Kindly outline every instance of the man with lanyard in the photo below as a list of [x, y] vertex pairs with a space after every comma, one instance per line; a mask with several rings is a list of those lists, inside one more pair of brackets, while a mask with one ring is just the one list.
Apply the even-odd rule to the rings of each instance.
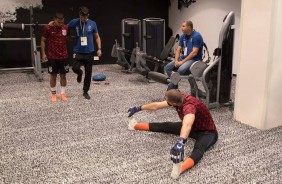
[[[64, 25], [64, 15], [61, 13], [55, 13], [54, 20], [50, 25], [46, 25], [43, 30], [43, 34], [41, 40], [41, 48], [42, 62], [48, 62], [49, 66], [48, 69], [48, 73], [50, 73], [50, 85], [52, 94], [51, 99], [52, 103], [57, 101], [56, 90], [56, 82], [57, 74], [60, 73], [61, 95], [61, 101], [68, 101], [65, 93], [66, 89], [66, 75], [69, 71], [68, 56], [66, 44], [67, 30], [68, 29], [66, 25]], [[48, 59], [45, 52], [46, 40], [48, 40]]]
[[[186, 94], [182, 94], [176, 89], [172, 89], [165, 92], [165, 100], [160, 102], [155, 102], [147, 104], [140, 106], [133, 107], [128, 110], [130, 118], [134, 114], [142, 110], [156, 110], [172, 106], [175, 108], [181, 120], [180, 122], [165, 122], [161, 123], [157, 122], [152, 122], [150, 123], [146, 122], [138, 123], [133, 119], [129, 122], [128, 127], [129, 130], [139, 130], [157, 132], [161, 132], [173, 134], [178, 135], [179, 137], [174, 145], [170, 150], [171, 158], [174, 164], [172, 170], [171, 177], [175, 179], [179, 177], [180, 174], [191, 168], [199, 162], [203, 156], [206, 151], [213, 145], [217, 142], [218, 136], [217, 130], [212, 117], [208, 109], [201, 101], [196, 98]], [[190, 156], [184, 160], [184, 145], [186, 142], [188, 137], [195, 139], [195, 144], [192, 152]]]
[[101, 41], [96, 23], [88, 18], [89, 16], [89, 9], [82, 5], [79, 9], [79, 18], [71, 20], [68, 24], [68, 29], [75, 29], [75, 41], [73, 51], [73, 65], [72, 69], [77, 75], [77, 81], [79, 84], [82, 80], [83, 71], [80, 69], [81, 65], [84, 65], [85, 73], [83, 89], [83, 95], [86, 99], [90, 99], [88, 92], [90, 88], [92, 72], [92, 68], [94, 53], [94, 43], [93, 39], [95, 38], [98, 47], [97, 54], [98, 58], [102, 55], [101, 46]]
[[[180, 38], [179, 45], [176, 50], [175, 55], [175, 59], [166, 65], [165, 68], [168, 76], [171, 76], [172, 72], [177, 72], [181, 75], [187, 75], [191, 72], [189, 71], [190, 67], [194, 62], [202, 59], [202, 51], [204, 43], [201, 34], [193, 29], [193, 23], [190, 21], [184, 21], [181, 28], [183, 33]], [[178, 86], [171, 83], [169, 83], [167, 90], [172, 89], [176, 89], [179, 87]], [[194, 81], [189, 81], [192, 87], [194, 86]], [[182, 50], [183, 51], [183, 55], [181, 55]]]

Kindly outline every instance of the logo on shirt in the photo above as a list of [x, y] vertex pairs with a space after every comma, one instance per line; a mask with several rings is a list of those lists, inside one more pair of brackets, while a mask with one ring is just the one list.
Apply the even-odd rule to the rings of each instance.
[[91, 31], [92, 29], [91, 25], [88, 25], [87, 29], [89, 30], [87, 31]]
[[65, 36], [67, 35], [67, 30], [62, 30], [62, 35]]

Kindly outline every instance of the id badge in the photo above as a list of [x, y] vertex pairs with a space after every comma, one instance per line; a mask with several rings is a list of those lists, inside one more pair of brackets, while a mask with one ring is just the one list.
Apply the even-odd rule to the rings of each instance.
[[187, 54], [187, 50], [188, 50], [186, 46], [184, 49], [184, 53], [185, 57]]
[[87, 46], [87, 37], [81, 37], [81, 46]]

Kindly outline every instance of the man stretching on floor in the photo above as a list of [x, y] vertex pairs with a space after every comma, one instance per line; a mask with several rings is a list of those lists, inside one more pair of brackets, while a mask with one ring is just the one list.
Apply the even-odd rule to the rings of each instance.
[[[130, 121], [128, 128], [131, 130], [142, 130], [156, 132], [162, 132], [180, 135], [180, 136], [177, 140], [176, 144], [172, 147], [170, 152], [171, 158], [174, 164], [172, 172], [171, 177], [175, 179], [179, 177], [180, 174], [187, 170], [191, 168], [199, 162], [203, 155], [211, 146], [215, 144], [218, 138], [218, 134], [214, 122], [210, 113], [206, 106], [198, 99], [186, 94], [181, 94], [177, 89], [173, 89], [165, 92], [165, 100], [161, 102], [155, 102], [137, 107], [133, 107], [128, 110], [130, 117], [137, 112], [144, 110], [155, 110], [160, 109], [171, 106], [175, 107], [176, 110], [182, 122], [174, 122], [152, 123], [145, 122], [141, 123], [134, 122]], [[184, 158], [184, 145], [186, 142], [188, 137], [194, 138], [196, 140], [193, 151], [189, 157], [183, 162]], [[181, 164], [179, 163], [184, 162]]]

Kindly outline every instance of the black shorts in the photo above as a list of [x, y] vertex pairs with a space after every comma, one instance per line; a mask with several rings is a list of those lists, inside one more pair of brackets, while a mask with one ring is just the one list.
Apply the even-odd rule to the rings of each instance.
[[56, 59], [49, 59], [48, 62], [49, 62], [48, 73], [53, 74], [64, 74], [69, 72], [69, 64], [67, 59], [62, 59], [58, 60]]

